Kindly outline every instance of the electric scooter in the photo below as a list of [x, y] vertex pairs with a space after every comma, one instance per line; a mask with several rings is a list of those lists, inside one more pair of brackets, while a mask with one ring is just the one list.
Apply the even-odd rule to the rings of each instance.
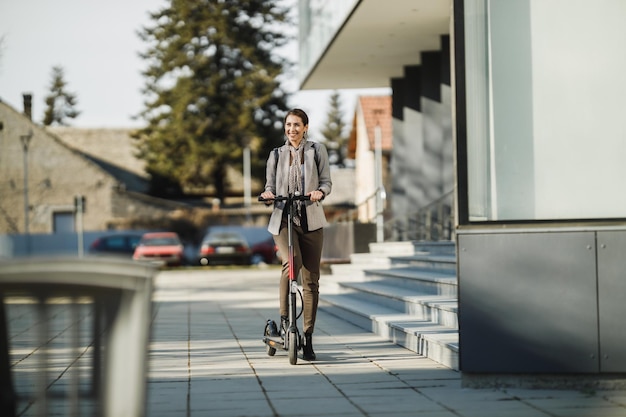
[[[297, 364], [297, 353], [303, 346], [303, 341], [297, 326], [297, 321], [302, 313], [302, 308], [297, 314], [296, 299], [296, 295], [299, 294], [300, 301], [300, 305], [303, 306], [302, 294], [298, 288], [294, 265], [293, 226], [293, 214], [295, 202], [300, 201], [309, 200], [311, 196], [296, 194], [286, 196], [276, 196], [270, 200], [279, 201], [285, 201], [286, 205], [288, 220], [288, 266], [289, 288], [289, 304], [288, 327], [280, 331], [274, 320], [267, 320], [264, 331], [263, 341], [266, 345], [266, 351], [269, 356], [274, 356], [277, 349], [283, 349], [288, 351], [289, 363], [293, 365]], [[268, 201], [260, 196], [258, 201]]]

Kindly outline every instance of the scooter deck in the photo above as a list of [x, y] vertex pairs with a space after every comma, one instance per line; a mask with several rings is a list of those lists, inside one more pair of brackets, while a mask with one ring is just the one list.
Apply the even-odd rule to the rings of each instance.
[[286, 350], [285, 343], [284, 345], [284, 340], [279, 336], [272, 337], [270, 336], [264, 336], [263, 338], [263, 342], [273, 348], [278, 349], [282, 349]]

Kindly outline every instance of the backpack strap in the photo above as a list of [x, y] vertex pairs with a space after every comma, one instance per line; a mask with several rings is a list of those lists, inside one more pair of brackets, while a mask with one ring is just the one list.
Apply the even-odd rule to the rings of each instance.
[[319, 165], [319, 142], [311, 141], [313, 147], [315, 152], [314, 155], [316, 156], [314, 156], [316, 164], [317, 165]]
[[275, 160], [275, 172], [277, 172], [278, 161], [279, 155], [279, 148], [277, 147], [273, 149]]

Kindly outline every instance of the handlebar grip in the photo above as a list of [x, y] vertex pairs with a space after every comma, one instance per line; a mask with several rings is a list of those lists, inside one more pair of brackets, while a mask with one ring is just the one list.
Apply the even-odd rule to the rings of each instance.
[[289, 201], [287, 200], [295, 201], [299, 201], [310, 200], [310, 196], [308, 195], [286, 196], [274, 196], [276, 197], [270, 199], [266, 199], [259, 195], [258, 197], [258, 201], [264, 202], [271, 201]]

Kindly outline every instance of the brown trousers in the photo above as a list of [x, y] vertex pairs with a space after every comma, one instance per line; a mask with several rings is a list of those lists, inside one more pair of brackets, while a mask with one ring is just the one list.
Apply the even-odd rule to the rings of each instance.
[[[294, 225], [293, 230], [294, 262], [294, 273], [297, 278], [299, 273], [302, 269], [303, 307], [304, 333], [313, 333], [319, 298], [320, 265], [323, 241], [323, 228], [309, 232], [305, 232], [302, 227]], [[289, 270], [288, 247], [288, 230], [286, 218], [283, 218], [278, 236], [274, 234], [274, 239], [280, 252], [282, 260], [282, 270], [279, 288], [280, 316], [289, 316]]]

